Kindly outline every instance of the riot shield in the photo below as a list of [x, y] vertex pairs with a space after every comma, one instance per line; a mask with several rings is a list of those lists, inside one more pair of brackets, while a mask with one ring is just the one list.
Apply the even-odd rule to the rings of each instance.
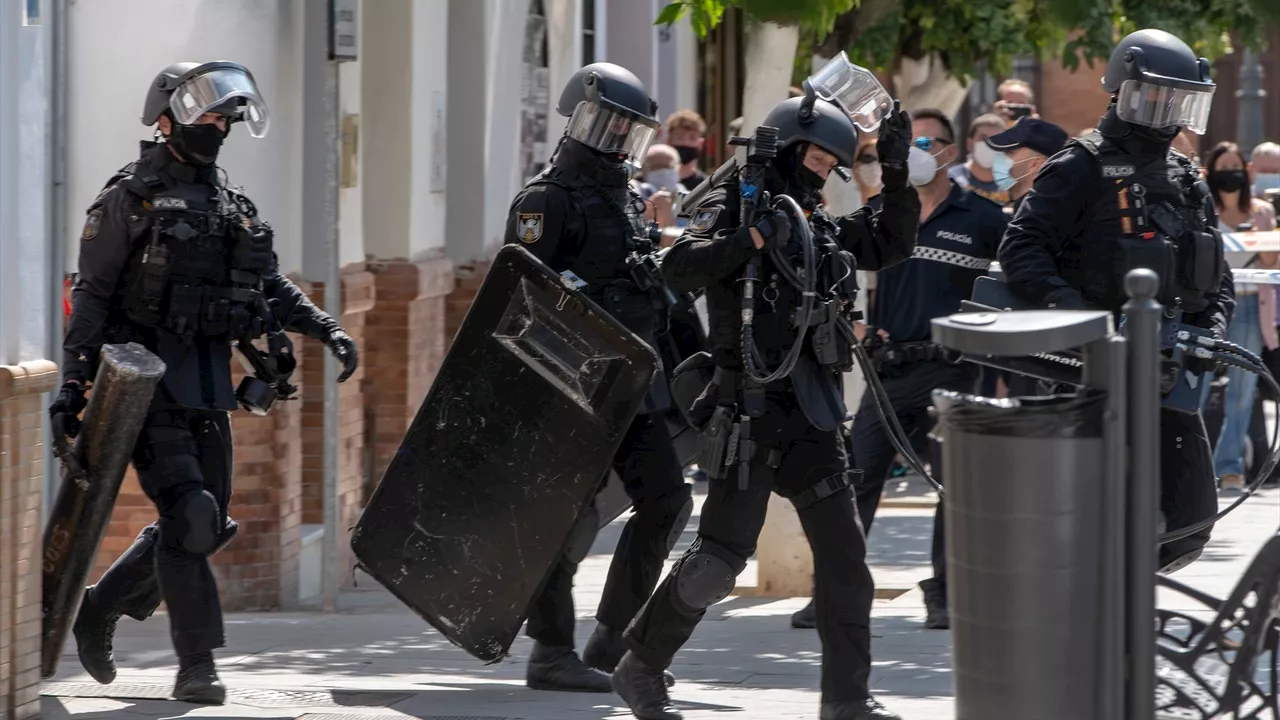
[[593, 498], [659, 364], [655, 351], [521, 247], [510, 244], [499, 252], [411, 426], [366, 506], [352, 536], [352, 548], [361, 567], [456, 645], [483, 661], [494, 662], [504, 658], [526, 617], [527, 610], [560, 555], [578, 516]]
[[103, 538], [154, 391], [165, 371], [165, 363], [138, 343], [105, 346], [101, 349], [99, 367], [83, 417], [82, 427], [72, 447], [59, 449], [63, 475], [43, 537], [43, 612], [41, 677], [47, 679], [56, 673], [66, 636], [74, 621], [87, 580]]

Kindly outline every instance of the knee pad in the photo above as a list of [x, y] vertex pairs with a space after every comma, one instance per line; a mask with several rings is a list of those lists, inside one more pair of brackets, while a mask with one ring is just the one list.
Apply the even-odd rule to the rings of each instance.
[[721, 601], [731, 593], [735, 585], [737, 575], [745, 565], [745, 561], [718, 545], [700, 538], [680, 561], [675, 573], [676, 598], [691, 611], [701, 611]]
[[239, 526], [237, 522], [228, 516], [218, 536], [214, 549], [209, 553], [211, 556], [223, 550], [234, 538], [237, 535]]
[[565, 560], [575, 565], [580, 564], [587, 556], [599, 530], [599, 513], [593, 502], [578, 519], [568, 538], [563, 555]]
[[169, 511], [160, 519], [160, 535], [163, 542], [170, 547], [181, 549], [195, 555], [208, 556], [216, 550], [224, 527], [218, 502], [207, 490], [193, 490], [180, 496]]

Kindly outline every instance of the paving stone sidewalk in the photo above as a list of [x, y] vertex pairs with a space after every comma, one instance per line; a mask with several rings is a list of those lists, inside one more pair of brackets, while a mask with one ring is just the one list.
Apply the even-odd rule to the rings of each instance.
[[[111, 686], [98, 686], [81, 671], [71, 646], [56, 677], [45, 685], [42, 710], [45, 720], [97, 720], [143, 718], [269, 718], [283, 720], [366, 720], [370, 718], [415, 718], [422, 720], [563, 720], [631, 717], [616, 696], [532, 691], [523, 686], [523, 669], [531, 644], [521, 637], [508, 660], [487, 667], [448, 643], [370, 580], [343, 595], [341, 613], [238, 613], [227, 618], [229, 645], [218, 653], [221, 675], [232, 691], [228, 706], [203, 708], [167, 700], [175, 669], [164, 615], [142, 623], [122, 619], [116, 642], [121, 677]], [[730, 598], [713, 608], [672, 668], [680, 680], [672, 693], [690, 720], [726, 717], [796, 719], [817, 717], [820, 648], [815, 632], [790, 629], [788, 616], [806, 602], [802, 599]], [[893, 600], [876, 602], [873, 686], [884, 702], [909, 720], [954, 720], [948, 632], [922, 630], [922, 598], [916, 590]], [[1226, 595], [1259, 546], [1280, 525], [1280, 491], [1270, 490], [1249, 502], [1219, 528], [1205, 558], [1178, 575], [1188, 583], [1214, 594]], [[877, 520], [871, 543], [871, 559], [878, 582], [907, 583], [927, 577], [932, 513], [924, 508], [887, 508]], [[594, 608], [621, 524], [615, 522], [602, 533], [581, 571], [577, 589], [580, 645], [590, 633]], [[692, 538], [696, 517], [672, 556], [676, 558]]]

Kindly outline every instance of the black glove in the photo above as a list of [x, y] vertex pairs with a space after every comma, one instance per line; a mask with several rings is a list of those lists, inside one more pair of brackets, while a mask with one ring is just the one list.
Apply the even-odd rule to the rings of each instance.
[[1083, 310], [1088, 309], [1080, 292], [1071, 287], [1062, 287], [1049, 293], [1046, 300], [1050, 307], [1061, 310]]
[[87, 405], [84, 386], [81, 382], [74, 380], [67, 380], [62, 386], [54, 402], [49, 406], [48, 411], [51, 422], [51, 428], [55, 444], [65, 442], [65, 438], [75, 438], [82, 427], [79, 415]]
[[767, 210], [759, 214], [753, 227], [759, 232], [765, 242], [763, 249], [782, 249], [790, 239], [791, 231], [790, 217], [784, 212], [780, 210]]
[[271, 270], [274, 258], [273, 251], [273, 230], [264, 222], [247, 227], [237, 224], [232, 251], [231, 266], [235, 269], [260, 274], [267, 274]]
[[[1183, 366], [1189, 371], [1203, 376], [1211, 379], [1223, 365], [1217, 359], [1196, 357], [1188, 354]], [[1215, 340], [1224, 340], [1227, 332], [1225, 316], [1219, 313], [1210, 318], [1210, 327], [1201, 329], [1207, 330]], [[1203, 351], [1209, 349], [1197, 344], [1192, 344], [1192, 352], [1198, 350]]]
[[338, 382], [345, 382], [356, 370], [358, 366], [358, 350], [354, 341], [342, 328], [335, 328], [329, 332], [326, 344], [330, 351], [343, 365], [343, 371], [338, 378]]
[[878, 130], [877, 151], [882, 170], [882, 183], [885, 191], [899, 190], [908, 186], [908, 159], [911, 142], [912, 128], [910, 114], [901, 109], [900, 101], [895, 100], [893, 109], [888, 116], [883, 119]]

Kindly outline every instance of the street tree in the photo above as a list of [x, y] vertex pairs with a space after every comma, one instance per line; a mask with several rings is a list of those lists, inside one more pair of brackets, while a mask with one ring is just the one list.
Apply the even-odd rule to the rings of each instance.
[[[740, 8], [753, 23], [748, 27], [747, 84], [752, 87], [752, 74], [761, 72], [751, 38], [763, 24], [789, 27], [797, 45], [791, 51], [797, 75], [806, 75], [816, 58], [829, 58], [844, 49], [854, 62], [884, 73], [892, 79], [894, 93], [908, 109], [932, 106], [953, 114], [959, 109], [972, 78], [985, 67], [997, 76], [1009, 74], [1015, 57], [1028, 56], [1060, 61], [1066, 68], [1106, 61], [1116, 40], [1129, 32], [1145, 27], [1159, 27], [1184, 39], [1199, 53], [1212, 59], [1232, 51], [1232, 43], [1259, 48], [1267, 30], [1280, 22], [1280, 2], [1274, 0], [968, 0], [675, 0], [664, 7], [656, 21], [666, 25], [687, 17], [694, 31], [704, 38], [716, 26], [730, 6]], [[785, 97], [785, 87], [773, 83], [769, 88], [751, 87], [774, 98]], [[767, 67], [762, 69], [772, 79], [777, 68]], [[754, 105], [750, 97], [743, 102], [749, 109]], [[771, 59], [787, 51], [775, 49]], [[748, 128], [754, 115], [747, 113]]]

